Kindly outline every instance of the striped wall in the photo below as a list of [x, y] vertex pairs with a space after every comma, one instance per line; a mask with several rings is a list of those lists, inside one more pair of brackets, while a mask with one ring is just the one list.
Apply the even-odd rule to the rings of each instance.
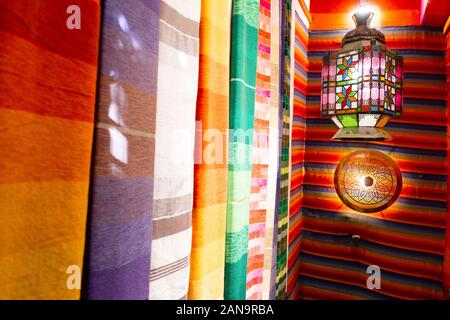
[[[391, 27], [379, 29], [386, 34], [387, 46], [404, 56], [405, 80], [404, 113], [402, 117], [390, 122], [386, 127], [394, 140], [385, 142], [342, 142], [329, 140], [337, 129], [331, 120], [319, 118], [320, 96], [320, 77], [322, 57], [329, 50], [337, 50], [346, 31], [311, 31], [309, 38], [309, 69], [306, 102], [306, 134], [304, 163], [305, 171], [303, 190], [301, 266], [299, 280], [300, 299], [389, 299], [393, 298], [414, 299], [443, 299], [443, 269], [447, 212], [447, 141], [445, 53], [446, 39], [440, 30], [420, 27]], [[333, 185], [334, 170], [342, 157], [356, 149], [375, 149], [386, 153], [397, 162], [403, 174], [404, 184], [400, 197], [393, 206], [381, 212], [369, 215], [356, 213], [348, 208], [339, 200]], [[381, 267], [381, 289], [372, 291], [366, 287], [367, 276], [366, 269], [370, 264]], [[361, 235], [359, 246], [353, 246], [351, 236], [355, 234]], [[304, 128], [301, 122], [294, 124], [293, 133]], [[295, 199], [296, 189], [292, 187], [291, 198]], [[290, 211], [295, 210], [296, 202], [292, 200]], [[296, 76], [303, 73], [296, 70]]]
[[294, 5], [295, 25], [295, 35], [293, 48], [294, 60], [294, 75], [292, 117], [291, 146], [291, 164], [290, 168], [291, 172], [289, 212], [288, 258], [287, 294], [289, 299], [298, 299], [298, 293], [297, 278], [298, 280], [300, 262], [299, 258], [300, 250], [300, 234], [302, 222], [301, 209], [302, 211], [304, 168], [306, 121], [306, 95], [308, 71], [308, 43], [309, 31], [307, 26], [301, 16], [304, 16], [303, 11], [299, 10]]
[[[445, 257], [444, 266], [444, 287], [445, 291], [444, 294], [447, 294], [450, 298], [450, 214], [447, 218], [446, 239]], [[450, 35], [448, 25], [450, 21], [450, 16], [447, 22], [445, 30], [447, 39], [446, 62], [447, 80], [447, 109], [450, 102]], [[450, 148], [450, 129], [449, 131], [450, 123], [450, 113], [447, 111], [447, 155], [449, 154]], [[450, 184], [450, 162], [447, 156], [447, 186]], [[447, 204], [450, 200], [450, 195], [448, 187], [447, 188]]]

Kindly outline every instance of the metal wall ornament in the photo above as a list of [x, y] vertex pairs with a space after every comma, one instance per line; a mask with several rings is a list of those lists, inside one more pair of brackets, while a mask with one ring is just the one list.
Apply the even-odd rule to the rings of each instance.
[[345, 140], [349, 139], [358, 140], [380, 140], [391, 139], [390, 135], [382, 129], [392, 117], [401, 115], [402, 111], [403, 99], [402, 85], [403, 81], [403, 59], [385, 46], [385, 35], [377, 30], [369, 27], [371, 21], [374, 14], [370, 12], [358, 12], [352, 16], [356, 26], [356, 28], [345, 35], [342, 41], [342, 46], [340, 52], [331, 52], [323, 58], [321, 101], [321, 114], [325, 117], [330, 117], [340, 129], [331, 139]]
[[380, 151], [370, 150], [361, 150], [346, 155], [340, 162], [335, 172], [334, 181], [336, 191], [340, 199], [349, 207], [354, 210], [365, 213], [372, 213], [384, 210], [393, 204], [399, 196], [402, 188], [402, 176], [400, 170], [395, 161]]

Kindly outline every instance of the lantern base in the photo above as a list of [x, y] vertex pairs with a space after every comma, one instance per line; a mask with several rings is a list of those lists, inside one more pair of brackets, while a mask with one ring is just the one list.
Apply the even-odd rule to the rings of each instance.
[[392, 138], [384, 129], [375, 127], [350, 127], [346, 128], [342, 128], [331, 138], [334, 140], [392, 140]]

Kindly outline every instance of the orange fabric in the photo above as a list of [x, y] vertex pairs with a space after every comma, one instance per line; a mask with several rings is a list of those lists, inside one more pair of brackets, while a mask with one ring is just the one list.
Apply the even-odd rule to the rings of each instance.
[[[229, 49], [230, 15], [231, 3], [227, 1], [206, 0], [202, 2], [200, 30], [200, 59], [199, 82], [197, 100], [196, 121], [201, 122], [201, 128], [197, 128], [196, 147], [197, 163], [194, 168], [194, 200], [192, 216], [192, 226], [193, 232], [191, 258], [191, 264], [188, 295], [190, 299], [223, 299], [224, 285], [223, 285], [225, 262], [225, 238], [228, 170], [227, 163], [227, 142], [229, 86]], [[215, 150], [216, 162], [211, 164], [212, 150]]]
[[[100, 14], [100, 0], [78, 0], [77, 4], [81, 10], [81, 30], [69, 30], [66, 25], [68, 16], [66, 8], [74, 3], [69, 0], [23, 1], [7, 0], [0, 3], [0, 101], [0, 143], [1, 149], [0, 180], [0, 246], [0, 299], [79, 299], [78, 281], [83, 262], [90, 164], [95, 100]], [[65, 273], [71, 265], [73, 269], [71, 274]]]

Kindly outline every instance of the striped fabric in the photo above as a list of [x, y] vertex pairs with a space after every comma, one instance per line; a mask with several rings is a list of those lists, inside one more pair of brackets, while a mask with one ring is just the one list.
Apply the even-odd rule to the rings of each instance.
[[282, 126], [282, 135], [280, 165], [279, 200], [277, 235], [277, 261], [276, 290], [276, 299], [284, 299], [286, 295], [287, 267], [287, 247], [288, 225], [289, 220], [288, 213], [289, 191], [289, 174], [290, 152], [289, 148], [290, 138], [290, 122], [291, 106], [290, 102], [291, 80], [291, 26], [292, 4], [292, 0], [284, 0], [282, 8], [282, 47], [284, 59], [282, 57], [282, 71], [281, 78], [283, 82], [282, 86], [282, 108], [281, 112]]
[[295, 32], [294, 55], [295, 64], [294, 71], [294, 91], [291, 142], [291, 179], [290, 192], [289, 215], [289, 228], [288, 245], [289, 249], [287, 291], [288, 298], [296, 300], [298, 297], [298, 290], [297, 286], [300, 264], [301, 262], [299, 258], [300, 251], [302, 220], [301, 212], [302, 208], [303, 194], [304, 165], [305, 147], [306, 119], [306, 94], [308, 73], [308, 43], [309, 31], [307, 27], [300, 17], [303, 13], [295, 10]]
[[448, 112], [450, 105], [450, 33], [447, 27], [447, 33], [446, 37], [447, 41], [446, 56], [447, 87], [447, 215], [446, 238], [445, 254], [444, 267], [444, 292], [450, 299], [450, 205], [449, 207], [450, 199], [450, 191], [449, 187], [450, 183], [450, 162], [449, 158], [450, 152], [450, 112]]
[[189, 293], [189, 299], [223, 299], [224, 289], [226, 210], [228, 169], [226, 162], [227, 135], [229, 107], [229, 66], [231, 1], [202, 0], [200, 31], [200, 59], [199, 82], [196, 116], [197, 123], [196, 152], [196, 160], [194, 178], [194, 198], [192, 224], [193, 231]]
[[267, 184], [267, 207], [264, 236], [265, 235], [264, 263], [263, 268], [262, 299], [266, 300], [275, 298], [273, 292], [276, 274], [276, 233], [274, 233], [275, 213], [278, 174], [279, 170], [279, 148], [281, 136], [279, 134], [279, 105], [280, 101], [279, 97], [280, 47], [280, 0], [271, 0], [271, 24], [270, 28], [271, 34], [271, 45], [270, 49], [271, 67], [270, 105], [269, 112], [269, 143], [268, 160], [269, 162]]
[[195, 116], [197, 92], [199, 57], [199, 36], [200, 0], [161, 0], [160, 6], [158, 78], [157, 99], [155, 155], [153, 200], [153, 223], [150, 282], [150, 299], [183, 299], [187, 297], [189, 282], [189, 265], [192, 230], [191, 226], [193, 198], [193, 163], [195, 128]]
[[[320, 69], [322, 57], [329, 49], [336, 49], [346, 31], [314, 31], [310, 33], [309, 45], [310, 53], [310, 69], [307, 92], [307, 128], [305, 162], [306, 174], [304, 180], [303, 220], [300, 286], [300, 296], [305, 299], [331, 298], [358, 299], [398, 298], [409, 299], [443, 299], [443, 266], [447, 212], [447, 136], [445, 80], [445, 38], [440, 30], [420, 27], [381, 28], [386, 35], [387, 45], [404, 57], [405, 80], [404, 95], [404, 112], [402, 117], [390, 122], [386, 128], [393, 137], [392, 141], [365, 143], [330, 141], [337, 128], [330, 120], [319, 117], [320, 92]], [[403, 175], [403, 187], [399, 200], [389, 208], [379, 213], [369, 215], [356, 213], [342, 204], [335, 192], [333, 182], [334, 171], [340, 159], [353, 150], [366, 148], [375, 149], [386, 153], [398, 163]], [[368, 265], [378, 265], [381, 269], [381, 289], [372, 291], [366, 287], [367, 276], [366, 270]], [[362, 237], [358, 247], [351, 245], [351, 237], [354, 233]]]
[[246, 299], [246, 291], [247, 258], [248, 240], [249, 206], [251, 171], [255, 97], [258, 33], [259, 0], [234, 0], [232, 9], [231, 36], [230, 94], [230, 116], [229, 120], [230, 136], [228, 172], [228, 186], [227, 209], [225, 268], [225, 278], [224, 299]]
[[125, 2], [118, 0], [109, 0], [104, 2], [103, 13], [101, 64], [95, 134], [95, 142], [91, 183], [90, 222], [86, 245], [87, 249], [86, 295], [88, 299], [147, 299], [149, 292], [150, 249], [151, 239], [151, 223], [153, 184], [154, 148], [159, 17], [159, 2], [150, 0], [133, 0]]
[[1, 134], [0, 197], [0, 299], [78, 299], [80, 295], [81, 272], [83, 265], [83, 260], [88, 199], [89, 172], [94, 121], [100, 18], [100, 2], [93, 0], [78, 0], [77, 4], [82, 13], [81, 30], [67, 28], [67, 8], [74, 2], [70, 0], [52, 0], [44, 1], [24, 0], [20, 1], [2, 1], [0, 8], [0, 130]]
[[270, 57], [271, 53], [271, 0], [260, 0], [259, 15], [258, 48], [254, 123], [252, 159], [251, 191], [250, 199], [248, 256], [247, 267], [247, 289], [246, 294], [247, 300], [262, 300], [262, 294], [263, 270], [264, 264], [265, 234], [266, 217], [268, 204], [267, 199], [268, 195], [267, 192], [269, 164], [269, 142], [271, 89], [271, 61]]

